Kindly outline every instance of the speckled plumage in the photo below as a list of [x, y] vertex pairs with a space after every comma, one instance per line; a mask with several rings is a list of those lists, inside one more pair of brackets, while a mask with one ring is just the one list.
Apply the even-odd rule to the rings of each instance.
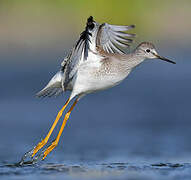
[[[93, 20], [93, 17], [89, 17], [87, 21], [85, 30], [81, 33], [79, 38], [74, 46], [66, 57], [63, 61], [61, 65], [62, 67], [60, 71], [52, 78], [45, 88], [44, 88], [36, 95], [40, 97], [58, 95], [62, 92], [67, 90], [72, 91], [75, 85], [77, 77], [81, 73], [80, 68], [92, 69], [92, 67], [88, 67], [95, 65], [95, 70], [98, 66], [100, 69], [101, 60], [104, 59], [103, 55], [97, 51], [98, 45], [102, 51], [106, 53], [112, 53], [118, 52], [119, 54], [123, 54], [122, 47], [127, 49], [132, 41], [130, 38], [134, 37], [134, 34], [125, 33], [128, 30], [134, 28], [134, 25], [128, 26], [122, 26], [112, 25], [105, 23], [101, 25]], [[106, 69], [108, 68], [110, 67], [106, 67]]]
[[[128, 54], [123, 53], [121, 47], [128, 47], [127, 43], [131, 41], [125, 37], [132, 37], [132, 35], [122, 32], [134, 27], [135, 26], [122, 26], [110, 25], [105, 23], [100, 25], [94, 21], [92, 17], [88, 18], [88, 19], [85, 31], [81, 34], [79, 39], [69, 54], [64, 60], [61, 65], [62, 67], [60, 71], [52, 78], [45, 88], [38, 93], [37, 96], [48, 96], [57, 95], [64, 91], [68, 90], [72, 92], [65, 104], [59, 112], [55, 120], [46, 137], [41, 141], [31, 150], [24, 155], [18, 164], [23, 165], [26, 158], [29, 157], [33, 157], [32, 164], [36, 161], [44, 159], [58, 144], [61, 135], [73, 109], [81, 97], [85, 96], [86, 94], [110, 88], [118, 84], [127, 77], [132, 70], [146, 59], [155, 59], [157, 58], [174, 64], [176, 63], [158, 55], [153, 44], [152, 43], [144, 42], [138, 45], [134, 51]], [[70, 102], [75, 96], [76, 98], [72, 106], [66, 114], [56, 139], [44, 150], [34, 158], [34, 157], [39, 150], [46, 145], [51, 135], [63, 112]]]
[[[122, 26], [110, 25], [106, 23], [100, 25], [91, 18], [88, 18], [85, 30], [81, 34], [79, 39], [69, 54], [62, 63], [62, 67], [60, 71], [53, 77], [46, 87], [37, 94], [37, 96], [48, 96], [57, 95], [64, 91], [68, 90], [72, 92], [71, 93], [70, 100], [76, 96], [81, 97], [89, 93], [109, 88], [114, 86], [118, 84], [127, 77], [132, 70], [146, 59], [150, 59], [157, 58], [162, 59], [169, 62], [173, 62], [169, 60], [158, 55], [153, 44], [148, 42], [144, 42], [140, 43], [134, 51], [128, 54], [123, 53], [121, 47], [125, 47], [128, 48], [128, 43], [132, 42], [132, 40], [126, 37], [134, 37], [134, 35], [123, 32], [135, 27], [133, 26]], [[126, 42], [122, 42], [123, 39]]]

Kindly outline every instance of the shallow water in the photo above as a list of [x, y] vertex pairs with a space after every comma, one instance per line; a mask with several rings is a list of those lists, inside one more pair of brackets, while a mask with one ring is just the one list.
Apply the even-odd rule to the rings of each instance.
[[0, 167], [1, 173], [0, 171], [1, 178], [12, 179], [12, 178], [17, 179], [32, 178], [37, 179], [61, 179], [65, 178], [74, 180], [77, 179], [128, 179], [141, 179], [146, 180], [158, 178], [159, 179], [190, 179], [191, 174], [190, 170], [191, 168], [191, 164], [187, 163], [181, 164], [163, 163], [157, 164], [146, 164], [117, 163], [106, 163], [98, 164], [100, 163], [90, 164], [60, 164], [51, 163], [42, 165], [19, 167], [13, 165], [15, 164], [5, 164]]
[[[190, 97], [191, 87], [191, 73], [190, 69], [191, 65], [189, 49], [184, 51], [168, 52], [163, 51], [163, 55], [170, 54], [172, 59], [177, 62], [177, 66], [160, 61], [148, 61], [140, 66], [120, 85], [109, 90], [89, 95], [81, 100], [74, 110], [68, 122], [61, 139], [59, 145], [44, 161], [39, 164], [32, 166], [16, 167], [15, 163], [19, 161], [22, 155], [38, 143], [40, 139], [44, 137], [53, 121], [58, 111], [66, 100], [68, 94], [55, 98], [38, 99], [34, 98], [34, 94], [44, 86], [57, 69], [57, 62], [53, 61], [47, 64], [39, 64], [37, 67], [38, 60], [29, 65], [25, 62], [22, 66], [19, 64], [1, 64], [0, 81], [2, 85], [0, 96], [0, 120], [1, 124], [0, 137], [0, 179], [64, 179], [106, 179], [139, 179], [143, 180], [156, 179], [191, 179], [191, 133], [190, 129], [191, 125]], [[55, 130], [50, 141], [54, 139], [59, 128], [60, 124]], [[33, 60], [28, 58], [29, 63]], [[35, 57], [40, 60], [42, 57]], [[47, 59], [51, 57], [47, 55]]]

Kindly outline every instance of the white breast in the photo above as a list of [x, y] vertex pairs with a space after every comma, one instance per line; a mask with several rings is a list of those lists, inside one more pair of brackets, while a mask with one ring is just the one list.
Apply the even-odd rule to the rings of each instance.
[[126, 76], [118, 74], [113, 73], [104, 73], [100, 72], [100, 71], [102, 64], [101, 60], [104, 59], [92, 53], [90, 53], [87, 60], [80, 63], [73, 86], [72, 96], [75, 96], [79, 94], [86, 94], [110, 88], [120, 83]]

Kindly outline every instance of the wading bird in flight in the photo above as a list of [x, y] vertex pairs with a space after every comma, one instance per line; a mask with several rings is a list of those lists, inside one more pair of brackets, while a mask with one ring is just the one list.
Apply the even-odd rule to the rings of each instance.
[[[106, 23], [100, 24], [94, 21], [91, 15], [87, 20], [87, 21], [85, 30], [81, 33], [79, 38], [67, 57], [62, 62], [60, 71], [58, 71], [46, 86], [36, 95], [39, 97], [51, 96], [58, 95], [63, 92], [67, 91], [71, 91], [70, 97], [68, 99], [65, 104], [59, 112], [53, 124], [45, 138], [40, 142], [30, 151], [24, 155], [20, 163], [23, 164], [26, 157], [30, 157], [34, 159], [35, 155], [37, 159], [44, 159], [58, 144], [61, 135], [68, 119], [74, 107], [81, 98], [90, 93], [110, 88], [117, 85], [127, 77], [132, 70], [146, 59], [160, 59], [174, 64], [176, 63], [159, 55], [156, 50], [153, 44], [149, 42], [141, 42], [131, 53], [127, 54], [122, 50], [127, 49], [135, 35], [126, 32], [134, 27], [134, 25], [127, 26], [115, 25], [111, 25]], [[39, 154], [37, 156], [36, 153], [45, 146], [49, 139], [55, 127], [62, 115], [64, 110], [73, 99], [75, 100], [68, 112], [65, 115], [63, 122], [56, 138], [52, 143]]]

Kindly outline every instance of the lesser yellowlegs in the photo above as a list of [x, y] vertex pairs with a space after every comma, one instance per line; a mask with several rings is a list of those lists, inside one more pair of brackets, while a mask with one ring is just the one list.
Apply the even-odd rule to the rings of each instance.
[[80, 98], [90, 93], [102, 90], [115, 86], [125, 79], [134, 68], [146, 59], [155, 59], [157, 58], [174, 64], [176, 63], [163, 57], [159, 56], [153, 44], [148, 42], [143, 42], [137, 46], [137, 48], [132, 52], [126, 55], [121, 49], [129, 47], [128, 43], [132, 42], [131, 38], [135, 36], [125, 32], [135, 26], [118, 26], [105, 23], [101, 25], [94, 21], [92, 17], [89, 17], [85, 29], [81, 34], [79, 39], [69, 54], [64, 60], [61, 65], [61, 69], [50, 81], [45, 88], [36, 95], [40, 97], [57, 95], [65, 91], [71, 91], [71, 95], [59, 112], [50, 130], [45, 138], [23, 157], [22, 163], [27, 156], [33, 157], [47, 142], [63, 112], [66, 107], [72, 99], [76, 98], [70, 109], [65, 116], [59, 132], [55, 140], [51, 144], [51, 145], [39, 154], [36, 158], [44, 159], [57, 145], [66, 123], [74, 107]]

